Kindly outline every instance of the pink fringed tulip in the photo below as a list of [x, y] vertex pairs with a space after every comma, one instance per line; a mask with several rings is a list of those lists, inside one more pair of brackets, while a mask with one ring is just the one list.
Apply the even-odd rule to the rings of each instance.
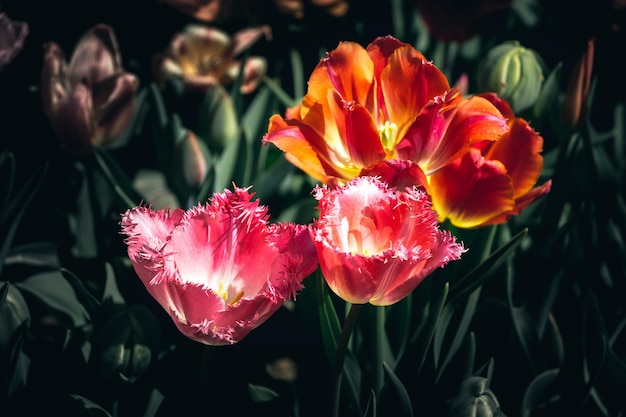
[[317, 268], [318, 262], [314, 245], [305, 225], [268, 223], [267, 208], [258, 204], [258, 200], [251, 201], [253, 195], [245, 189], [235, 187], [234, 191], [227, 190], [216, 195], [208, 202], [185, 211], [181, 209], [154, 211], [141, 205], [125, 212], [121, 221], [122, 231], [127, 237], [128, 253], [136, 272], [148, 291], [170, 315], [179, 330], [190, 339], [209, 345], [224, 345], [236, 343], [265, 321], [302, 287], [302, 281]]
[[321, 270], [328, 285], [342, 299], [355, 304], [369, 303], [380, 306], [394, 304], [410, 293], [431, 272], [453, 260], [459, 259], [464, 249], [449, 232], [438, 229], [437, 213], [433, 211], [427, 193], [416, 187], [407, 187], [405, 191], [398, 191], [375, 177], [364, 176], [351, 180], [347, 185], [334, 188], [317, 186], [313, 194], [319, 202], [320, 215], [310, 228], [319, 257]]
[[125, 72], [123, 68], [118, 46], [113, 30], [108, 26], [100, 24], [93, 27], [83, 35], [72, 54], [69, 64], [65, 60], [64, 53], [56, 43], [50, 42], [45, 45], [44, 62], [41, 77], [41, 91], [44, 110], [59, 138], [62, 147], [75, 155], [91, 154], [93, 146], [106, 146], [115, 141], [128, 125], [133, 115], [138, 80], [135, 75]]

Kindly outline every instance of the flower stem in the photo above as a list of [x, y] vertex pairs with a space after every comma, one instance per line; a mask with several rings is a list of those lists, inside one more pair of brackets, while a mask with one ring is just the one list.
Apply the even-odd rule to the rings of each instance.
[[373, 346], [373, 386], [374, 392], [378, 395], [382, 389], [384, 381], [383, 366], [383, 351], [384, 347], [383, 345], [385, 333], [385, 307], [375, 306], [374, 317], [375, 323], [373, 337], [374, 338], [372, 346]]
[[352, 304], [344, 323], [336, 351], [333, 375], [334, 388], [332, 393], [333, 397], [331, 404], [332, 404], [333, 410], [332, 414], [334, 417], [338, 417], [339, 413], [339, 402], [343, 370], [343, 366], [346, 354], [348, 350], [348, 344], [354, 328], [359, 311], [361, 310], [362, 304]]

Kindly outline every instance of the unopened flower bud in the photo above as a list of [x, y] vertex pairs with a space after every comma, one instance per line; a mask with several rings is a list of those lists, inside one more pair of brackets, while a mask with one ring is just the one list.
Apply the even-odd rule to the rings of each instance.
[[593, 67], [594, 53], [594, 38], [588, 41], [586, 49], [576, 63], [574, 70], [566, 88], [564, 98], [561, 116], [562, 123], [566, 126], [573, 128], [577, 128], [586, 115], [587, 105], [587, 100], [590, 86]]
[[235, 140], [239, 132], [239, 127], [235, 108], [232, 99], [226, 90], [221, 85], [217, 85], [208, 90], [204, 99], [200, 106], [198, 125], [198, 134], [207, 142], [210, 152], [220, 153], [231, 141]]
[[206, 178], [208, 171], [208, 151], [205, 146], [192, 131], [187, 131], [187, 133], [183, 138], [176, 146], [176, 160], [180, 165], [182, 174], [185, 184], [188, 188], [195, 189], [199, 188]]
[[480, 417], [506, 417], [504, 413], [500, 410], [500, 405], [495, 395], [488, 387], [488, 379], [483, 377], [473, 376], [467, 379], [462, 383], [457, 395], [448, 401], [448, 416], [453, 417], [471, 416]]
[[520, 112], [532, 106], [539, 97], [544, 79], [543, 71], [538, 54], [534, 50], [521, 46], [518, 41], [508, 41], [500, 44], [491, 49], [481, 61], [478, 68], [478, 86], [481, 92], [493, 92], [502, 98], [508, 101], [515, 112]]
[[155, 356], [155, 350], [160, 339], [160, 328], [157, 320], [145, 306], [137, 305], [118, 311], [113, 313], [97, 329], [92, 340], [92, 348], [89, 360], [90, 364], [106, 378], [116, 382], [133, 382], [146, 371]]

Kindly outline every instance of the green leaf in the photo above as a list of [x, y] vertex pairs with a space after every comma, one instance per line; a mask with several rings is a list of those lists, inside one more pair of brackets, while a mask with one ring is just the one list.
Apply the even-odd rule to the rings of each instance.
[[438, 369], [437, 372], [436, 381], [440, 381], [439, 380], [462, 344], [472, 320], [480, 297], [481, 289], [480, 287], [472, 292], [467, 299], [459, 320], [458, 325], [452, 327], [455, 331], [452, 341], [443, 361], [439, 365], [438, 356], [442, 349], [444, 338], [447, 332], [449, 324], [455, 313], [455, 305], [451, 303], [447, 303], [442, 312], [443, 322], [447, 324], [441, 327], [437, 327], [435, 334], [435, 363]]
[[258, 198], [262, 201], [267, 201], [275, 194], [280, 185], [281, 181], [277, 180], [287, 177], [294, 170], [294, 166], [283, 156], [282, 156], [260, 175], [255, 178], [253, 184], [253, 190]]
[[295, 97], [299, 100], [303, 98], [305, 93], [304, 89], [306, 85], [304, 77], [304, 69], [301, 55], [297, 49], [293, 48], [290, 51], [291, 75], [293, 79], [294, 93]]
[[123, 170], [104, 148], [96, 147], [94, 150], [94, 154], [98, 165], [107, 179], [111, 184], [118, 198], [118, 200], [124, 209], [132, 208], [140, 204], [143, 200], [142, 196], [137, 193], [133, 186], [131, 181]]
[[273, 400], [279, 397], [277, 393], [269, 388], [260, 385], [248, 384], [248, 390], [251, 396], [253, 402], [257, 403], [268, 402]]
[[314, 282], [318, 306], [318, 312], [320, 319], [320, 328], [322, 335], [322, 340], [329, 363], [333, 364], [335, 359], [335, 351], [336, 353], [341, 331], [341, 326], [335, 309], [331, 299], [326, 289], [326, 285], [323, 277], [319, 271]]
[[454, 304], [462, 297], [471, 293], [483, 285], [492, 274], [517, 248], [521, 243], [523, 239], [528, 233], [528, 229], [526, 228], [510, 239], [511, 240], [496, 250], [485, 260], [457, 282], [453, 284], [450, 289], [450, 295], [449, 304]]
[[535, 409], [542, 407], [545, 407], [556, 394], [555, 390], [554, 383], [559, 374], [559, 369], [549, 369], [536, 376], [529, 384], [524, 393], [521, 408], [521, 417], [530, 417]]
[[89, 315], [90, 316], [94, 316], [100, 306], [100, 301], [95, 298], [84, 286], [81, 280], [73, 273], [65, 268], [61, 268], [60, 271], [62, 275], [67, 281], [71, 286], [75, 293], [78, 299], [85, 308]]
[[544, 82], [540, 94], [535, 103], [531, 111], [536, 119], [540, 119], [548, 113], [551, 105], [559, 98], [560, 90], [560, 81], [562, 69], [562, 64], [560, 61], [548, 76]]
[[71, 320], [71, 325], [76, 326], [82, 326], [88, 323], [90, 316], [84, 305], [80, 302], [75, 291], [60, 271], [53, 271], [36, 274], [14, 284], [23, 291], [24, 294], [28, 293], [42, 302], [46, 306], [51, 309], [60, 313]]
[[[427, 357], [435, 332], [439, 325], [442, 311], [448, 294], [449, 284], [445, 283], [441, 291], [437, 294], [435, 299], [425, 318], [420, 324], [410, 339], [411, 348], [409, 349], [411, 353], [411, 357], [418, 360], [415, 374], [419, 374]], [[436, 349], [438, 353], [440, 348]]]
[[[5, 220], [11, 216], [11, 223], [0, 248], [0, 275], [1, 275], [5, 260], [9, 252], [14, 237], [26, 208], [42, 184], [48, 167], [47, 162], [34, 172], [23, 187], [12, 200], [8, 206], [2, 212], [0, 218], [0, 227], [4, 224]], [[17, 212], [13, 213], [14, 209]]]
[[[7, 207], [13, 192], [13, 189], [15, 181], [15, 158], [12, 152], [5, 150], [0, 154], [0, 168], [2, 171], [2, 175], [0, 175], [0, 180], [4, 186], [0, 188], [2, 201], [0, 207]], [[0, 226], [2, 223], [0, 220]]]
[[400, 407], [394, 407], [394, 411], [398, 411], [401, 413], [394, 412], [394, 416], [401, 416], [413, 417], [413, 410], [410, 396], [402, 383], [387, 363], [383, 361], [383, 368], [388, 376], [389, 380], [397, 395], [399, 401], [395, 404]]
[[292, 107], [298, 104], [296, 100], [289, 96], [279, 84], [278, 82], [264, 75], [263, 80], [264, 84], [268, 87], [280, 102], [286, 107]]

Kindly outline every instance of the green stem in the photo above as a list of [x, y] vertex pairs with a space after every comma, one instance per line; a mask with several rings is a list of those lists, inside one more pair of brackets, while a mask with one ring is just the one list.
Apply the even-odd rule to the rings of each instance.
[[375, 307], [374, 316], [375, 323], [374, 328], [373, 339], [373, 388], [376, 395], [380, 394], [384, 383], [383, 362], [383, 357], [385, 330], [385, 307]]
[[348, 344], [354, 328], [358, 314], [364, 304], [352, 304], [344, 323], [336, 351], [333, 375], [334, 388], [332, 393], [333, 397], [331, 404], [333, 409], [331, 414], [335, 417], [338, 417], [339, 413], [339, 402], [344, 361], [348, 350]]
[[214, 358], [215, 351], [212, 346], [201, 346], [202, 350], [202, 355], [199, 373], [196, 396], [197, 400], [196, 410], [194, 415], [199, 417], [206, 415], [205, 399], [207, 398], [207, 393], [209, 390], [209, 386], [208, 382], [211, 376], [210, 368]]

